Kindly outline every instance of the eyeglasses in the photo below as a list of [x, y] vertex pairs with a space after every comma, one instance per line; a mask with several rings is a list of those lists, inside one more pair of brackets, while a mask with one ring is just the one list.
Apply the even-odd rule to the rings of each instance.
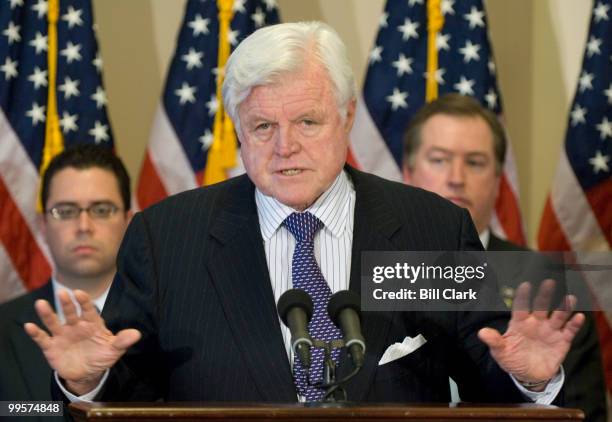
[[114, 204], [109, 202], [97, 202], [85, 207], [80, 207], [75, 204], [61, 204], [54, 207], [47, 211], [54, 219], [62, 221], [77, 219], [84, 210], [88, 214], [90, 218], [97, 220], [104, 220], [108, 219], [117, 212], [120, 208]]

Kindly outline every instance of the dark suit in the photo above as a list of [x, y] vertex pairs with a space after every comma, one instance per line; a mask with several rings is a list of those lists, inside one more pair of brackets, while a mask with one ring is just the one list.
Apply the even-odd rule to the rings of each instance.
[[[0, 400], [21, 400], [25, 401], [38, 400], [51, 400], [51, 370], [39, 347], [35, 344], [25, 332], [22, 325], [26, 322], [33, 322], [39, 325], [43, 326], [34, 309], [34, 302], [39, 299], [45, 299], [54, 307], [53, 287], [50, 281], [43, 287], [5, 303], [0, 306]], [[19, 417], [14, 420], [34, 420], [27, 418]]]
[[[178, 400], [295, 402], [296, 393], [277, 315], [254, 199], [254, 185], [245, 175], [223, 183], [176, 195], [134, 216], [118, 254], [118, 276], [109, 294], [103, 315], [112, 330], [130, 327], [139, 329], [144, 336], [113, 369], [98, 400]], [[491, 358], [485, 345], [477, 339], [476, 333], [484, 324], [504, 330], [508, 313], [389, 312], [364, 312], [363, 331], [368, 346], [364, 368], [347, 386], [349, 399], [357, 401], [415, 402], [449, 402], [448, 376], [456, 378], [466, 401], [525, 401], [508, 377]], [[347, 168], [356, 191], [350, 288], [359, 292], [362, 250], [438, 250], [481, 249], [480, 243], [468, 213], [433, 194]], [[415, 352], [383, 366], [377, 364], [387, 346], [420, 333], [428, 342]], [[343, 354], [340, 359], [340, 378], [353, 368]]]
[[[586, 320], [584, 325], [575, 337], [570, 350], [563, 364], [566, 376], [563, 401], [566, 407], [583, 409], [587, 421], [606, 421], [606, 411], [605, 382], [603, 376], [602, 362], [597, 332], [593, 317], [590, 312], [585, 312]], [[528, 250], [491, 234], [487, 250], [494, 251], [526, 251]], [[501, 286], [502, 290], [506, 289], [510, 292], [518, 287], [518, 283], [526, 279], [517, 276], [509, 278], [511, 284]], [[586, 300], [586, 296], [580, 299]]]

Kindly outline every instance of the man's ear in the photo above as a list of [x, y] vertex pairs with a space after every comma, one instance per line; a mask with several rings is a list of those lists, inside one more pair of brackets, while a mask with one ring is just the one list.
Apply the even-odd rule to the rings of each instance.
[[411, 183], [411, 171], [406, 163], [402, 167], [402, 172], [404, 184], [405, 183], [410, 185]]
[[345, 123], [345, 130], [347, 134], [350, 133], [351, 130], [354, 122], [356, 110], [356, 100], [354, 97], [347, 105], [347, 111]]

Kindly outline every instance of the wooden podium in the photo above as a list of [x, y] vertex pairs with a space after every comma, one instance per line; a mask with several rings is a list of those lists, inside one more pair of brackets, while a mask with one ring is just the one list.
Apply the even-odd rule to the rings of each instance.
[[310, 407], [302, 404], [202, 403], [75, 403], [70, 405], [70, 412], [76, 421], [159, 421], [163, 420], [230, 421], [314, 421], [318, 422], [351, 421], [481, 421], [576, 421], [584, 419], [584, 413], [579, 410], [532, 404], [500, 405], [457, 404], [439, 405], [423, 405], [419, 404], [404, 406], [397, 404], [354, 404], [342, 407]]

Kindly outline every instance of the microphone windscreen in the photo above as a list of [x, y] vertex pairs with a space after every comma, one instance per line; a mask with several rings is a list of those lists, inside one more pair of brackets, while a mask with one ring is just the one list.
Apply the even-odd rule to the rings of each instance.
[[349, 290], [342, 290], [332, 295], [329, 300], [327, 309], [330, 317], [334, 324], [339, 325], [338, 319], [341, 311], [347, 308], [353, 309], [360, 317], [361, 305], [361, 301], [360, 297], [356, 292]]
[[296, 307], [300, 307], [305, 311], [308, 321], [312, 318], [313, 308], [313, 303], [311, 298], [306, 291], [299, 289], [290, 289], [280, 296], [277, 306], [278, 313], [285, 324], [288, 325], [287, 319], [287, 315], [290, 310]]

